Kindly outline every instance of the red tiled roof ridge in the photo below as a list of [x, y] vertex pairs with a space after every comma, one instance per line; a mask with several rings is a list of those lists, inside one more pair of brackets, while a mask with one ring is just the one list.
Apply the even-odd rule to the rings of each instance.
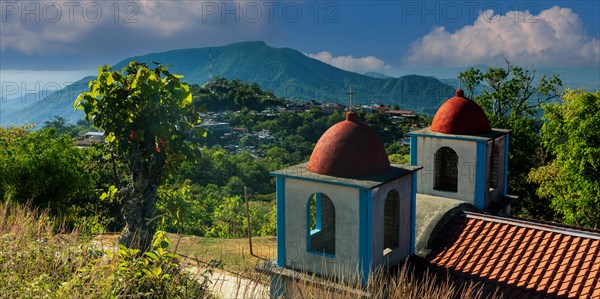
[[534, 220], [503, 217], [466, 211], [463, 211], [464, 217], [474, 219], [519, 226], [520, 227], [537, 229], [545, 231], [558, 233], [571, 236], [591, 239], [600, 240], [600, 231], [592, 229], [562, 225], [541, 221]]

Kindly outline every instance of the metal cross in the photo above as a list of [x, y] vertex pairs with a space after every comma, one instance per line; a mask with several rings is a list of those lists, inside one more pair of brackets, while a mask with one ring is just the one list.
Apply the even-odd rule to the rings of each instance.
[[352, 97], [355, 92], [353, 91], [352, 86], [353, 85], [350, 85], [349, 90], [347, 93], [349, 96], [349, 110], [352, 110], [353, 102]]

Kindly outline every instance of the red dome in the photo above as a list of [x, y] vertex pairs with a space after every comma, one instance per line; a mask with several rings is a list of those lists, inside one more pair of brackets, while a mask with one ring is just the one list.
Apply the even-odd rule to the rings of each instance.
[[490, 123], [482, 108], [473, 101], [464, 97], [464, 92], [458, 88], [455, 97], [449, 99], [439, 108], [433, 119], [430, 129], [431, 131], [449, 134], [470, 135], [486, 133], [491, 131]]
[[347, 113], [346, 120], [338, 123], [331, 127], [321, 136], [314, 149], [306, 167], [309, 171], [321, 174], [339, 177], [350, 178], [357, 178], [375, 175], [387, 172], [390, 168], [390, 163], [383, 145], [378, 138], [374, 130], [365, 124], [356, 119], [356, 113], [351, 111]]

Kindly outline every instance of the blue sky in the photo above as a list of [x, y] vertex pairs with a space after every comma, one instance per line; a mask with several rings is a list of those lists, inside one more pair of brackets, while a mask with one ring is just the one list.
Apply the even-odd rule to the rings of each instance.
[[7, 70], [93, 71], [101, 64], [113, 64], [129, 56], [181, 48], [216, 46], [240, 41], [263, 40], [272, 46], [294, 48], [310, 56], [344, 69], [360, 72], [374, 71], [394, 75], [407, 68], [449, 68], [473, 65], [501, 65], [505, 57], [516, 63], [538, 67], [600, 67], [600, 1], [311, 1], [82, 1], [77, 3], [70, 1], [2, 1], [0, 26], [0, 67], [6, 78]]

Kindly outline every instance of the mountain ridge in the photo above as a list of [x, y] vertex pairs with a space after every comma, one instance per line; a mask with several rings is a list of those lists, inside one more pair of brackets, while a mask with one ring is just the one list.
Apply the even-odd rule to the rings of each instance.
[[[322, 102], [347, 102], [347, 90], [352, 84], [355, 95], [355, 104], [395, 104], [404, 109], [426, 114], [433, 115], [439, 106], [454, 93], [453, 88], [432, 77], [408, 75], [397, 78], [377, 78], [340, 69], [315, 59], [311, 58], [292, 48], [274, 48], [261, 41], [235, 43], [223, 46], [199, 48], [176, 49], [163, 52], [152, 53], [126, 58], [115, 64], [112, 68], [119, 71], [131, 61], [145, 62], [151, 66], [153, 61], [158, 61], [166, 65], [172, 65], [169, 69], [172, 73], [181, 74], [187, 83], [201, 85], [209, 80], [209, 70], [212, 64], [213, 75], [259, 83], [262, 89], [271, 91], [278, 96], [295, 101], [316, 100]], [[94, 77], [86, 77], [63, 89], [50, 94], [43, 100], [0, 117], [0, 124], [42, 123], [55, 115], [63, 116], [68, 122], [75, 122], [83, 117], [82, 111], [73, 111], [72, 103], [79, 93], [87, 89], [87, 82]], [[212, 63], [208, 63], [211, 56]]]

